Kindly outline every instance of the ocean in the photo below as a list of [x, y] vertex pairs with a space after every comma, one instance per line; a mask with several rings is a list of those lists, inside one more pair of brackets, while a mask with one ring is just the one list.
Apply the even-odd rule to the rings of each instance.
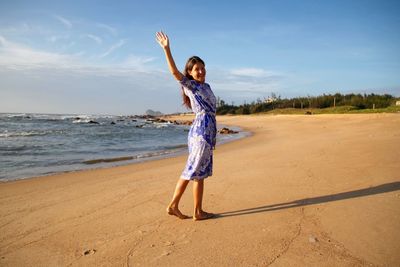
[[[137, 116], [92, 115], [56, 114], [30, 114], [0, 113], [0, 182], [39, 176], [48, 175], [53, 173], [114, 166], [176, 155], [187, 151], [187, 136], [190, 126], [184, 125], [179, 125], [169, 122], [158, 122], [148, 118]], [[221, 135], [217, 134], [217, 144], [242, 137], [242, 135]]]

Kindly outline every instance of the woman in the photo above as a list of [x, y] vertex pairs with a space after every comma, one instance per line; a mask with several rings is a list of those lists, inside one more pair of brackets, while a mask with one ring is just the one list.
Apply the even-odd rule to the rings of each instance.
[[182, 214], [179, 209], [179, 202], [189, 182], [193, 180], [194, 213], [193, 220], [202, 220], [212, 218], [214, 214], [205, 212], [202, 208], [202, 203], [204, 187], [204, 179], [212, 175], [213, 155], [213, 149], [215, 149], [216, 137], [216, 122], [215, 118], [216, 104], [216, 99], [209, 85], [205, 81], [206, 73], [204, 61], [196, 56], [189, 58], [187, 62], [183, 74], [178, 70], [171, 53], [168, 36], [162, 32], [156, 32], [156, 40], [163, 49], [165, 54], [169, 69], [173, 76], [181, 84], [182, 90], [183, 102], [187, 107], [192, 109], [195, 114], [195, 118], [189, 132], [188, 139], [189, 154], [186, 166], [180, 178], [177, 183], [171, 203], [167, 206], [167, 213], [176, 216], [181, 219], [186, 219], [190, 217]]

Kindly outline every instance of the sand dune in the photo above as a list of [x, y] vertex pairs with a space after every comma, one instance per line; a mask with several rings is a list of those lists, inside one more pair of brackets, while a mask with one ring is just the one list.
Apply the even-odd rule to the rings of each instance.
[[[400, 114], [364, 114], [360, 115], [276, 116], [218, 116], [218, 123], [239, 126], [254, 133], [249, 137], [216, 148], [214, 176], [207, 179], [204, 200], [205, 210], [219, 214], [217, 218], [205, 221], [179, 220], [166, 214], [165, 209], [186, 160], [186, 155], [177, 157], [112, 168], [67, 173], [0, 184], [0, 266], [186, 266], [346, 266], [400, 266]], [[181, 211], [192, 215], [192, 197], [190, 187], [182, 199]]]

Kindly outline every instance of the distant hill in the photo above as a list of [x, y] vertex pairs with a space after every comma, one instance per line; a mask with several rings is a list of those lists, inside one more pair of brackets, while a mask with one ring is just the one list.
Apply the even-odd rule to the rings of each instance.
[[154, 111], [150, 109], [148, 109], [148, 111], [147, 109], [145, 113], [146, 115], [155, 116], [160, 116], [164, 114], [159, 111]]

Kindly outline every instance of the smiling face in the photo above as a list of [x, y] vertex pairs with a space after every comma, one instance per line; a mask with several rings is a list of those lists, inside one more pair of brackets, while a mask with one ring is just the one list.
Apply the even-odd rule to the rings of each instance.
[[198, 62], [194, 64], [192, 70], [189, 70], [188, 73], [192, 76], [194, 80], [200, 83], [204, 83], [205, 82], [206, 70], [204, 64], [200, 63], [202, 62]]

